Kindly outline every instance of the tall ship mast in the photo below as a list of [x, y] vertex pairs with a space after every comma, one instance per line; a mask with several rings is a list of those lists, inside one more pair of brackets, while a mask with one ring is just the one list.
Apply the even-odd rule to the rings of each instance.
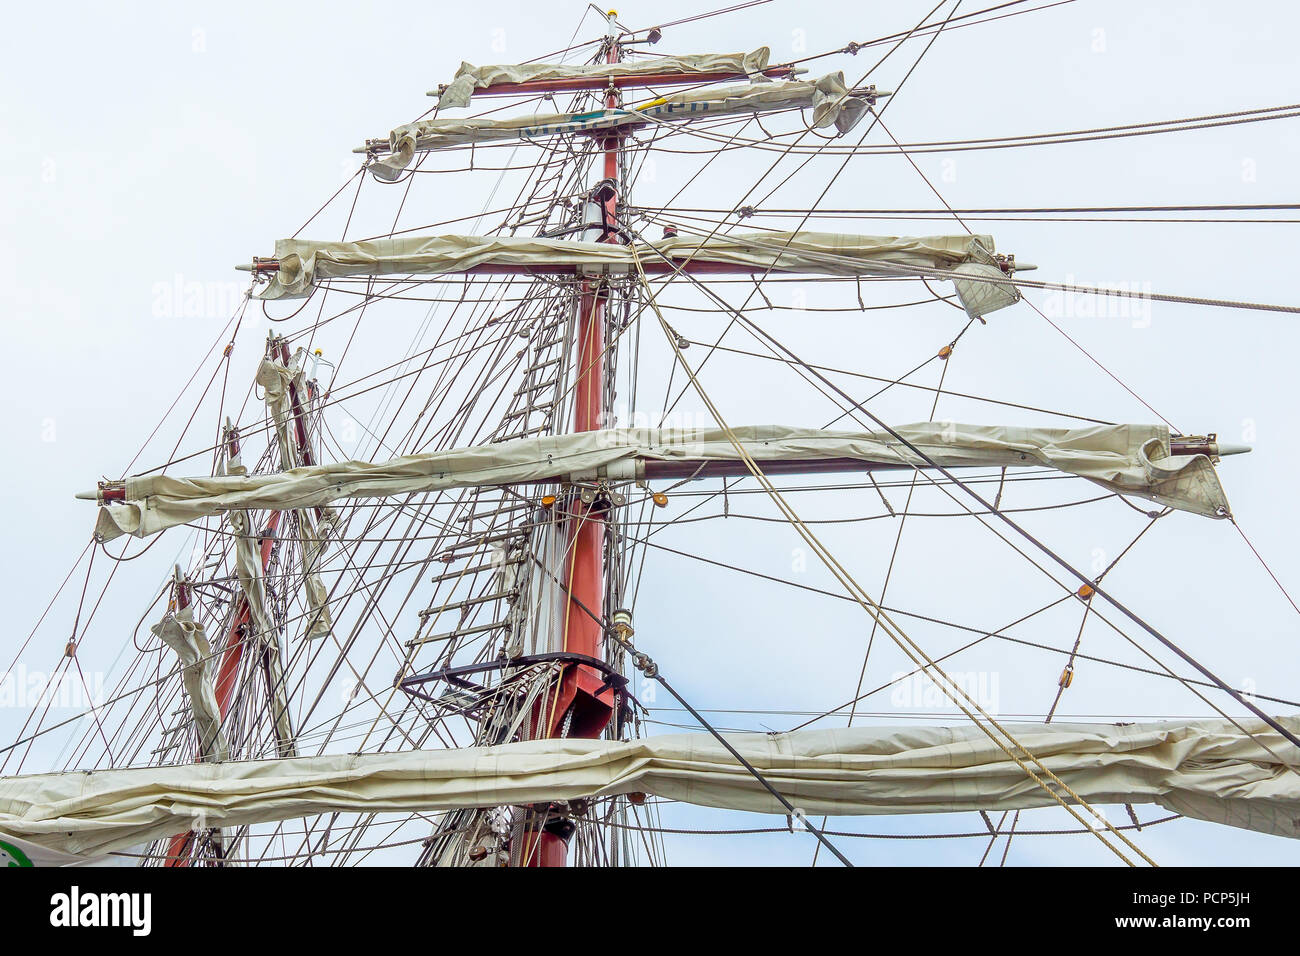
[[[1113, 862], [1153, 864], [1142, 830], [1186, 818], [1291, 838], [1300, 835], [1300, 720], [1285, 692], [1223, 676], [1142, 614], [1141, 592], [1112, 586], [1109, 576], [1153, 526], [1233, 521], [1224, 483], [1248, 445], [1154, 421], [1126, 423], [1014, 401], [1010, 382], [989, 398], [944, 388], [948, 365], [987, 326], [1031, 305], [1022, 289], [1080, 289], [1031, 277], [1033, 250], [1004, 250], [948, 206], [944, 231], [907, 236], [818, 231], [808, 224], [852, 157], [900, 92], [839, 71], [819, 72], [816, 56], [775, 63], [769, 50], [657, 54], [672, 25], [630, 30], [609, 10], [599, 35], [561, 55], [520, 64], [460, 67], [417, 120], [359, 144], [357, 175], [293, 236], [260, 245], [239, 268], [251, 285], [195, 379], [208, 388], [173, 412], [189, 416], [170, 455], [131, 462], [119, 477], [85, 481], [95, 533], [65, 586], [80, 603], [51, 673], [74, 677], [102, 595], [133, 592], [139, 623], [123, 644], [130, 662], [76, 723], [61, 722], [40, 700], [0, 759], [0, 850], [13, 862], [54, 865], [113, 860], [141, 866], [358, 865], [541, 867], [666, 864], [664, 809], [684, 804], [731, 812], [805, 842], [813, 862], [857, 862], [863, 851], [844, 821], [891, 820], [890, 837], [944, 838], [924, 818], [943, 813], [995, 860], [1019, 833], [1050, 832], [1100, 845]], [[700, 704], [714, 631], [669, 644], [666, 636], [727, 615], [738, 598], [704, 573], [751, 574], [780, 628], [786, 587], [834, 607], [783, 636], [793, 684], [831, 640], [864, 655], [832, 706], [740, 728]], [[999, 628], [957, 621], [942, 594], [964, 586], [937, 557], [930, 594], [890, 589], [908, 520], [961, 517], [1034, 575]], [[785, 311], [814, 323], [870, 323], [881, 333], [919, 308], [939, 310], [916, 368], [872, 375], [851, 329], [836, 365], [809, 358]], [[1181, 688], [1211, 715], [1116, 722], [1063, 719], [1077, 671]], [[1046, 654], [1050, 707], [1032, 719], [1007, 719], [962, 661], [992, 650]], [[1038, 528], [1037, 514], [1084, 508], [1137, 512], [1130, 539], [1091, 566]], [[413, 186], [500, 171], [480, 215], [426, 225]], [[882, 722], [886, 698], [923, 685], [959, 720]], [[791, 572], [748, 569], [758, 523], [779, 527]], [[813, 206], [783, 210], [768, 201], [791, 176], [822, 174]], [[848, 530], [889, 527], [870, 570], [845, 558]], [[712, 210], [674, 203], [698, 175], [734, 184]], [[661, 533], [706, 521], [730, 560]], [[698, 171], [662, 189], [659, 157], [690, 151]], [[372, 198], [389, 228], [365, 235], [353, 217]], [[953, 422], [939, 406], [954, 395], [988, 415]], [[726, 661], [739, 672], [774, 643], [745, 633], [754, 650]], [[1018, 624], [1049, 619], [1053, 643], [1021, 637]], [[951, 22], [927, 18], [882, 53]], [[324, 230], [326, 208], [345, 217], [339, 239]], [[903, 395], [929, 417], [895, 418]], [[790, 418], [746, 414], [744, 398]], [[781, 396], [798, 388], [816, 396], [816, 407]], [[1122, 656], [1097, 633], [1132, 645]]]

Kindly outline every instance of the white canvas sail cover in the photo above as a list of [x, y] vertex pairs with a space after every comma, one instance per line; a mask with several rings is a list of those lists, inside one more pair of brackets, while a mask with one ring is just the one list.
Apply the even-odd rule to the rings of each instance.
[[281, 460], [292, 465], [297, 463], [295, 446], [289, 430], [294, 414], [289, 392], [291, 384], [299, 388], [300, 394], [305, 393], [305, 383], [300, 369], [292, 368], [270, 358], [264, 358], [260, 364], [256, 376], [256, 382], [263, 392], [263, 397], [274, 426]]
[[248, 510], [236, 509], [229, 513], [231, 531], [235, 541], [235, 564], [236, 576], [249, 609], [249, 616], [256, 636], [266, 640], [276, 632], [266, 608], [265, 587], [260, 551], [261, 536], [253, 526]]
[[396, 128], [388, 136], [389, 155], [370, 166], [375, 177], [393, 182], [409, 166], [416, 152], [446, 147], [518, 139], [531, 139], [653, 123], [673, 123], [724, 115], [812, 108], [812, 126], [822, 129], [834, 125], [840, 134], [848, 132], [868, 110], [868, 102], [849, 93], [841, 71], [810, 81], [777, 81], [683, 91], [628, 109], [605, 109], [581, 113], [546, 113], [502, 119], [491, 117], [437, 118], [422, 120]]
[[199, 752], [203, 759], [222, 761], [227, 758], [227, 742], [221, 726], [221, 715], [215, 694], [213, 676], [217, 666], [202, 625], [194, 621], [192, 609], [186, 608], [173, 613], [169, 611], [158, 624], [152, 626], [150, 631], [176, 652], [182, 667], [182, 680], [199, 735]]
[[[303, 467], [280, 473], [186, 478], [156, 475], [125, 479], [125, 501], [102, 504], [95, 532], [105, 541], [127, 533], [142, 537], [206, 516], [228, 511], [319, 507], [344, 498], [380, 497], [464, 487], [596, 478], [629, 480], [644, 476], [644, 460], [739, 460], [736, 449], [724, 433], [715, 429], [638, 429], [633, 428], [547, 436], [406, 456], [378, 463], [352, 461]], [[936, 463], [948, 467], [979, 466], [1044, 466], [1087, 478], [1105, 488], [1205, 516], [1227, 515], [1227, 501], [1211, 461], [1204, 455], [1171, 456], [1169, 429], [1158, 425], [1090, 426], [1076, 429], [970, 425], [940, 422], [901, 426], [894, 429]], [[833, 431], [772, 425], [734, 427], [733, 432], [755, 461], [846, 459], [897, 466], [921, 466], [925, 463], [887, 433]]]
[[532, 237], [446, 235], [350, 241], [277, 240], [274, 247], [279, 269], [256, 297], [266, 299], [307, 297], [321, 280], [357, 276], [454, 274], [480, 266], [514, 266], [539, 272], [576, 270], [585, 274], [636, 273], [637, 259], [647, 271], [669, 260], [724, 264], [748, 269], [820, 276], [881, 277], [929, 275], [959, 270], [972, 278], [953, 279], [972, 317], [1015, 304], [1020, 295], [995, 263], [993, 238], [985, 234], [911, 237], [871, 236], [803, 231], [774, 231], [707, 236], [681, 235], [631, 247], [619, 244]]
[[[551, 739], [478, 748], [319, 756], [288, 759], [44, 774], [0, 779], [0, 840], [15, 838], [57, 851], [91, 857], [186, 830], [195, 818], [207, 826], [238, 827], [333, 812], [433, 812], [455, 808], [518, 805], [637, 791], [707, 807], [780, 814], [786, 811], [716, 739], [703, 733], [669, 735], [630, 741]], [[1207, 721], [1129, 724], [1011, 724], [1006, 730], [1091, 805], [1154, 804], [1189, 817], [1292, 838], [1300, 836], [1300, 779], [1262, 746], [1283, 755], [1291, 745], [1260, 720], [1239, 721]], [[785, 734], [732, 734], [728, 739], [790, 802], [807, 814], [866, 815], [1026, 809], [1056, 805], [1054, 800], [977, 727], [811, 729]], [[1300, 732], [1300, 718], [1278, 718], [1289, 731]]]
[[440, 108], [459, 108], [469, 106], [474, 92], [499, 85], [541, 81], [559, 81], [575, 79], [612, 79], [664, 74], [744, 74], [759, 80], [768, 66], [770, 55], [769, 47], [761, 47], [751, 53], [707, 54], [672, 56], [605, 64], [574, 65], [547, 63], [477, 66], [463, 62], [449, 85], [429, 92], [429, 96], [438, 96]]

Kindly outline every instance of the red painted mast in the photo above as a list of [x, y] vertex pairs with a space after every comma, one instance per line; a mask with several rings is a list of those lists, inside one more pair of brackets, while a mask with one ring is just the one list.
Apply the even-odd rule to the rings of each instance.
[[[568, 530], [560, 651], [603, 659], [605, 573], [606, 502], [585, 502], [576, 494], [570, 498]], [[573, 431], [593, 431], [605, 427], [606, 342], [605, 335], [608, 292], [599, 279], [583, 283], [577, 321], [577, 355]], [[600, 673], [587, 665], [570, 664], [562, 676], [554, 700], [547, 705], [540, 728], [544, 736], [599, 738], [613, 713], [613, 694]], [[601, 135], [604, 180], [597, 197], [602, 203], [604, 224], [616, 223], [619, 183], [619, 157], [623, 135], [609, 132]], [[528, 866], [559, 867], [567, 864], [567, 843], [573, 827], [566, 821], [549, 821], [538, 833], [539, 844], [524, 855]], [[613, 15], [610, 11], [605, 62], [616, 63], [622, 58]], [[618, 108], [618, 93], [612, 87], [606, 97], [606, 109]], [[606, 231], [599, 241], [619, 242], [618, 233]]]

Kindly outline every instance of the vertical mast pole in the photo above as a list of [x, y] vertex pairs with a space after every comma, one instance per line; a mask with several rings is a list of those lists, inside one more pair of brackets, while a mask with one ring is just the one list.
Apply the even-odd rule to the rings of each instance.
[[[567, 592], [562, 601], [560, 650], [599, 659], [603, 657], [603, 609], [605, 590], [605, 503], [598, 500], [587, 503], [574, 494], [570, 506], [567, 558], [564, 575]], [[597, 279], [582, 284], [577, 327], [577, 355], [573, 431], [578, 432], [597, 430], [605, 426], [606, 363], [605, 336], [608, 289]], [[552, 711], [543, 727], [543, 736], [599, 738], [612, 713], [612, 694], [601, 675], [590, 667], [571, 663], [562, 676]], [[567, 843], [573, 828], [569, 821], [549, 821], [538, 833], [539, 844], [527, 857], [530, 866], [561, 867], [567, 864]], [[601, 193], [604, 223], [615, 224], [619, 192], [619, 162], [623, 135], [611, 133], [602, 135], [604, 181], [610, 187]], [[614, 10], [607, 15], [606, 63], [617, 63], [622, 58]], [[607, 109], [618, 108], [618, 93], [611, 83], [604, 102]], [[606, 232], [599, 241], [619, 242], [618, 233]]]

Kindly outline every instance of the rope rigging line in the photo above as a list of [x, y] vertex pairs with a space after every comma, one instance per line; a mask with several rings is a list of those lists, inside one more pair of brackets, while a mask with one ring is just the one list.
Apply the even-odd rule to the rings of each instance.
[[798, 818], [803, 826], [816, 837], [820, 846], [824, 846], [845, 866], [851, 868], [855, 865], [829, 841], [823, 829], [815, 825], [766, 779], [764, 775], [756, 768], [698, 711], [689, 704], [664, 677], [656, 665], [624, 639], [615, 636], [615, 640], [636, 656], [638, 667], [667, 690], [690, 715], [725, 747], [728, 751], [787, 811], [791, 819]]
[[[821, 204], [831, 187], [847, 167], [847, 157], [839, 168], [831, 177], [815, 201], [804, 214], [800, 222], [800, 227], [809, 219], [815, 209]], [[668, 397], [672, 389], [672, 378], [670, 373], [663, 404], [664, 413], [661, 419], [661, 425], [665, 421], [686, 394], [689, 386], [683, 386], [676, 398], [669, 402]], [[783, 152], [763, 173], [755, 183], [749, 187], [737, 204], [742, 204], [776, 169], [787, 153]], [[761, 296], [766, 303], [767, 298], [762, 292], [762, 282], [769, 279], [772, 270], [770, 266], [761, 277], [753, 278], [753, 288], [740, 306], [742, 310], [748, 306], [755, 294]], [[904, 39], [900, 39], [875, 62], [855, 85], [859, 85], [886, 61], [901, 47]], [[696, 368], [697, 373], [715, 353], [715, 347], [719, 345], [734, 325], [734, 317], [729, 319], [727, 324], [714, 343], [707, 350], [704, 357]], [[896, 87], [895, 94], [903, 87], [933, 44], [937, 34], [925, 47]], [[770, 190], [761, 202], [765, 202], [810, 161], [810, 157], [801, 163]], [[680, 196], [696, 177], [722, 153], [718, 152], [709, 158], [697, 173], [693, 176], [669, 199], [670, 203]], [[943, 4], [946, 0], [940, 0], [916, 25], [913, 30], [920, 28]], [[706, 242], [723, 227], [724, 223], [718, 223], [705, 237]], [[860, 145], [874, 126], [874, 122], [866, 127], [858, 141]], [[811, 128], [807, 128], [799, 133], [795, 143], [811, 133]], [[697, 255], [693, 253], [682, 264], [682, 268]], [[733, 136], [738, 136], [747, 123], [737, 129]], [[672, 280], [670, 275], [664, 279], [665, 284]], [[634, 597], [639, 591], [639, 584], [634, 590]], [[677, 362], [670, 367], [675, 372]], [[644, 564], [644, 550], [641, 563]], [[958, 0], [953, 9], [960, 4]], [[911, 31], [904, 37], [912, 35]]]
[[[910, 833], [890, 833], [835, 830], [824, 830], [827, 836], [850, 838], [890, 840], [924, 840], [976, 838], [985, 838], [989, 836], [988, 830], [972, 832]], [[656, 827], [653, 832], [664, 834], [699, 836], [727, 836], [789, 833], [789, 828], [767, 827], [721, 829], [697, 829]], [[1086, 835], [1095, 831], [1090, 828], [1071, 829], [1040, 829], [1015, 831], [1021, 836], [1057, 836]], [[1121, 831], [1140, 831], [1149, 827], [1185, 819], [1181, 814], [1174, 814], [1138, 824], [1126, 824], [1116, 827]], [[616, 828], [637, 829], [628, 826], [600, 820], [600, 825]], [[1004, 835], [1005, 831], [1000, 831], [998, 835]]]
[[[1264, 722], [1296, 747], [1300, 749], [1300, 740], [1275, 720], [1267, 715], [1250, 700], [1247, 695], [1243, 695], [1228, 685], [1198, 661], [1122, 604], [1100, 586], [1100, 577], [1090, 582], [1086, 577], [1052, 550], [1048, 548], [1021, 526], [1002, 511], [998, 511], [998, 517], [1032, 544], [1050, 557], [1059, 565], [1074, 577], [1079, 580], [1082, 586], [1090, 588], [1090, 594], [1100, 594], [1109, 603], [1141, 628], [1159, 641], [1163, 645], [1191, 665], [1222, 690], [1226, 692]], [[1253, 735], [1250, 735], [1262, 748], [1290, 770], [1296, 773], [1300, 773], [1293, 765], [1284, 761], [1269, 747]], [[1032, 309], [1074, 344], [1082, 350], [1078, 344], [1054, 323], [1033, 303], [1028, 302]], [[1161, 297], [1151, 296], [1155, 298], [1162, 298], [1170, 301], [1181, 300], [1194, 304], [1223, 304], [1218, 300], [1195, 300], [1185, 297]], [[996, 511], [995, 506], [989, 506], [974, 488], [964, 485], [960, 485], [963, 491], [977, 500]], [[1101, 366], [1106, 372], [1152, 411], [1156, 411], [1151, 406], [1139, 397], [1113, 374], [1107, 369]], [[927, 178], [926, 182], [947, 208], [952, 208]], [[860, 405], [858, 407], [870, 418], [878, 424], [883, 426], [879, 419]], [[1279, 307], [1277, 311], [1291, 311], [1300, 312], [1300, 308], [1294, 307]], [[1051, 283], [1023, 283], [1028, 285], [1040, 287], [1050, 287]], [[940, 473], [948, 477], [946, 469], [936, 468]], [[920, 451], [910, 444], [904, 440], [904, 444], [908, 445], [911, 450]], [[1283, 587], [1283, 593], [1290, 602], [1290, 596]], [[1191, 690], [1204, 700], [1205, 698], [1188, 685]], [[1089, 358], [1100, 366], [1092, 356], [1085, 351]], [[1244, 729], [1234, 719], [1233, 723], [1240, 729]], [[1300, 609], [1292, 602], [1292, 606], [1300, 613]], [[1274, 575], [1274, 580], [1281, 589], [1281, 585]], [[741, 316], [742, 321], [750, 322], [746, 317]], [[1256, 557], [1263, 563], [1263, 559], [1256, 553]], [[795, 358], [794, 354], [787, 351], [791, 358]], [[953, 213], [960, 223], [960, 217]], [[922, 459], [927, 461], [926, 456], [922, 455]], [[1272, 576], [1272, 571], [1265, 566]], [[1254, 308], [1262, 308], [1256, 304]], [[921, 172], [917, 167], [917, 173]]]
[[1230, 517], [1231, 522], [1252, 553], [1294, 610], [1300, 613], [1300, 608], [1275, 573], [1256, 548], [1235, 519]]
[[1011, 0], [1003, 3], [959, 16], [950, 16], [938, 23], [928, 23], [905, 33], [897, 33], [860, 43], [850, 44], [843, 52], [855, 52], [854, 47], [858, 50], [873, 47], [901, 37], [903, 41], [928, 35], [931, 31], [948, 29], [949, 31], [962, 28], [1065, 5], [1075, 0], [1060, 0], [1034, 7], [980, 20], [970, 23], [961, 23], [960, 21], [977, 17], [981, 15], [1024, 3], [1029, 0]]
[[[1237, 204], [1191, 204], [1072, 206], [929, 208], [921, 207], [863, 208], [820, 209], [816, 215], [820, 218], [866, 216], [959, 215], [967, 217], [1010, 214], [1043, 215], [1057, 213], [1156, 212], [1210, 212], [1289, 211], [1300, 210], [1300, 203], [1241, 203]], [[673, 206], [666, 204], [661, 206], [634, 206], [630, 211], [635, 213], [654, 212], [670, 213], [677, 215], [688, 213], [704, 213], [725, 217], [737, 214], [736, 208]], [[754, 207], [750, 216], [791, 216], [802, 214], [805, 210], [788, 207], [762, 208]], [[1177, 223], [1182, 220], [1166, 220]]]
[[[683, 366], [686, 367], [688, 370], [689, 372], [689, 366]], [[941, 199], [943, 198], [941, 197], [940, 197]], [[931, 480], [933, 480], [932, 478]], [[706, 358], [707, 358], [707, 357], [706, 356]], [[928, 477], [928, 476], [927, 475], [927, 477]], [[1266, 747], [1266, 749], [1267, 749], [1267, 748]]]
[[[1011, 149], [1124, 139], [1135, 137], [1231, 127], [1300, 117], [1300, 103], [1279, 106], [1176, 120], [1143, 122], [1124, 126], [1052, 133], [926, 143], [907, 144], [896, 141], [888, 146], [845, 146], [828, 143], [822, 147], [782, 146], [777, 140], [794, 135], [786, 131], [763, 140], [736, 137], [728, 143], [709, 129], [738, 121], [734, 119], [721, 119], [713, 123], [692, 122], [682, 123], [667, 121], [645, 114], [646, 122], [672, 125], [673, 134], [715, 143], [724, 143], [716, 150], [726, 152], [742, 149], [764, 152], [781, 151], [812, 157], [820, 154], [837, 155], [884, 156], [943, 153]], [[657, 145], [658, 152], [688, 155], [715, 151], [703, 149], [671, 149]], [[798, 107], [770, 111], [772, 115], [797, 111]]]
[[[887, 596], [907, 519], [917, 484], [917, 475], [912, 474], [902, 514], [899, 519], [895, 538], [879, 594], [879, 599], [882, 603]], [[861, 692], [879, 624], [878, 620], [873, 619], [854, 692], [854, 700], [845, 726], [851, 726], [857, 714], [857, 698]], [[938, 384], [935, 390], [928, 420], [933, 423], [948, 370], [951, 364], [952, 349], [956, 342], [955, 338], [949, 349], [949, 356], [942, 363]], [[975, 319], [970, 319], [957, 338], [971, 327]], [[816, 866], [817, 858], [815, 849], [812, 864]], [[882, 500], [889, 506], [882, 492]], [[823, 818], [824, 826], [827, 818]]]
[[[984, 284], [1013, 284], [1017, 287], [1052, 290], [1204, 306], [1295, 314], [1300, 313], [1300, 306], [1262, 303], [1247, 301], [1176, 295], [1101, 286], [1024, 279], [1014, 275], [996, 278], [977, 276], [966, 276], [949, 270], [898, 266], [883, 262], [875, 265], [883, 272], [892, 272], [903, 278], [961, 279]], [[804, 257], [832, 264], [851, 264], [853, 260], [847, 257], [828, 253], [805, 252]], [[749, 240], [754, 248], [779, 253], [793, 240], [791, 236], [781, 245], [767, 245], [756, 239]], [[674, 267], [686, 265], [691, 259], [671, 260], [665, 257], [665, 262]], [[682, 226], [680, 231], [695, 235], [706, 235], [701, 231]], [[676, 273], [669, 271], [659, 278], [661, 282], [668, 281], [668, 277]], [[719, 230], [715, 229], [705, 237], [710, 237]], [[651, 246], [656, 255], [661, 254]]]
[[[880, 116], [896, 99], [898, 94], [932, 47], [938, 36], [936, 32], [896, 86], [893, 97], [877, 112], [873, 111], [873, 121], [866, 126], [858, 140], [860, 146], [873, 129]], [[847, 156], [829, 179], [800, 221], [796, 229], [801, 228], [825, 199], [831, 188], [846, 169], [851, 156]], [[776, 168], [789, 152], [785, 150], [778, 158], [746, 192], [737, 203], [739, 207]], [[774, 256], [773, 266], [769, 266], [760, 277], [753, 279], [754, 288], [741, 304], [741, 309], [747, 308], [755, 294], [760, 294], [762, 282], [768, 279], [777, 260]], [[901, 38], [870, 68], [854, 86], [858, 86], [887, 60], [904, 43]], [[769, 192], [761, 202], [765, 202], [811, 160], [811, 156], [801, 163]], [[678, 264], [670, 263], [674, 271], [664, 278], [665, 284], [670, 281], [673, 275], [678, 274], [698, 255], [698, 249]], [[671, 404], [665, 402], [665, 418], [687, 392], [688, 386], [684, 386]], [[922, 19], [914, 29], [920, 28], [947, 0], [940, 0]], [[722, 341], [733, 326], [735, 319], [733, 314], [717, 340], [717, 344]], [[723, 227], [720, 223], [704, 236], [704, 242], [709, 241]], [[794, 232], [776, 251], [778, 256], [794, 241]], [[700, 370], [713, 354], [711, 348], [697, 367], [696, 372]], [[647, 290], [654, 302], [654, 294], [647, 285]], [[954, 11], [962, 0], [955, 0]], [[799, 137], [809, 134], [810, 130], [805, 130]], [[847, 97], [847, 93], [840, 97], [840, 101]]]
[[[776, 489], [770, 485], [761, 469], [730, 430], [685, 360], [665, 319], [656, 311], [661, 328], [696, 390], [753, 476], [767, 489], [774, 502], [787, 516], [800, 535], [863, 609], [881, 624], [886, 633], [918, 667], [927, 668], [942, 680], [941, 688], [980, 730], [1063, 808], [1086, 827], [1086, 821], [1048, 782], [1054, 783], [1096, 818], [1148, 863], [1155, 865], [1136, 845], [1115, 830], [1108, 820], [1065, 784], [999, 724], [890, 619], [802, 522]], [[1095, 830], [1098, 839], [1128, 865], [1134, 865], [1119, 847], [1112, 844], [1100, 830]], [[633, 257], [643, 283], [650, 288], [634, 246]], [[1043, 773], [1042, 778], [1025, 760], [1036, 764]], [[652, 293], [648, 300], [653, 309], [656, 304]], [[1024, 759], [1012, 751], [1012, 746], [1025, 755]]]
[[[1102, 425], [1116, 425], [1116, 422], [1077, 414], [956, 391], [948, 389], [943, 392], [947, 396], [1061, 417]], [[825, 365], [811, 364], [811, 368], [852, 377], [882, 382], [888, 385], [926, 391], [937, 391], [933, 387], [905, 381], [906, 375], [892, 379]], [[720, 351], [791, 365], [796, 365], [790, 359], [774, 354], [765, 354], [723, 346], [714, 346]], [[707, 344], [687, 338], [691, 344]]]
[[[917, 455], [919, 459], [932, 467], [968, 495], [973, 497], [987, 509], [995, 513], [999, 519], [1062, 567], [1082, 584], [1093, 587], [1092, 583], [1071, 565], [1000, 510], [991, 505], [973, 489], [957, 478], [948, 470], [938, 466], [929, 457], [922, 454], [877, 417], [859, 403], [855, 403], [843, 390], [831, 385], [830, 380], [820, 373], [814, 373], [816, 377], [853, 405], [877, 426], [889, 432]], [[1300, 746], [1295, 736], [1253, 704], [1246, 696], [1236, 691], [1180, 648], [1157, 631], [1110, 595], [1098, 585], [1094, 587], [1094, 593], [1101, 594], [1110, 603], [1180, 657], [1207, 677], [1217, 688], [1226, 692], [1267, 724], [1295, 745]], [[809, 368], [801, 359], [744, 315], [735, 316], [754, 332], [781, 350], [792, 360], [804, 367]], [[669, 263], [671, 276], [682, 276], [706, 294], [725, 306], [717, 296], [694, 277], [663, 256], [653, 247], [649, 247]], [[1239, 723], [1229, 717], [1237, 727], [1253, 739], [1263, 749], [1289, 769], [1300, 772], [1283, 760], [1265, 743], [1253, 734], [1249, 734]], [[998, 535], [1019, 553], [1041, 570], [1046, 571], [1004, 536]], [[1209, 703], [1207, 699], [1184, 681], [1185, 686], [1203, 700]], [[927, 481], [933, 484], [937, 481], [930, 473], [922, 473]], [[1124, 638], [1138, 647], [1128, 636], [1119, 631]], [[1137, 647], [1145, 654], [1155, 660], [1147, 650]], [[946, 488], [940, 488], [947, 494], [957, 500]], [[670, 346], [677, 347], [670, 334]], [[690, 367], [683, 362], [683, 366], [690, 374]], [[993, 530], [983, 519], [979, 518], [981, 524], [985, 524]], [[666, 323], [660, 315], [660, 320], [667, 329]], [[913, 465], [916, 470], [921, 471], [920, 466]]]
[[[425, 562], [421, 562], [424, 563], [428, 562], [428, 559], [425, 559]], [[429, 556], [432, 557], [432, 555]]]
[[[948, 469], [940, 465], [875, 415], [832, 383], [822, 373], [812, 372], [826, 385], [838, 393], [877, 426], [903, 445], [927, 466], [933, 469], [997, 517], [1081, 584], [1090, 586], [1118, 611], [1196, 670], [1296, 747], [1300, 749], [1300, 739], [1250, 701], [1104, 589], [1097, 585], [1071, 564], [957, 477]], [[808, 368], [795, 354], [742, 315], [740, 319], [798, 363]]]

